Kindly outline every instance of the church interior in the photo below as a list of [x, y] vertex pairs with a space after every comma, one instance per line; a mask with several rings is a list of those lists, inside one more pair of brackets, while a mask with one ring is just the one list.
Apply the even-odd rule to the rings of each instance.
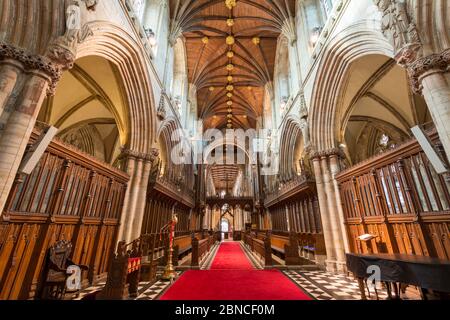
[[413, 0], [1, 0], [0, 13], [0, 300], [275, 300], [448, 300], [450, 294], [450, 1]]

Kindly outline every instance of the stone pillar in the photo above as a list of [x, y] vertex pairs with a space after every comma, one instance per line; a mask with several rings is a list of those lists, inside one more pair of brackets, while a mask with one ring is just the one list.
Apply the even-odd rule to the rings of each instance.
[[339, 160], [338, 156], [335, 154], [330, 156], [330, 166], [332, 178], [334, 186], [334, 192], [336, 197], [337, 211], [338, 209], [339, 224], [341, 231], [341, 235], [343, 242], [345, 252], [350, 252], [350, 248], [348, 239], [347, 230], [345, 223], [344, 213], [343, 209], [342, 204], [339, 185], [336, 179], [335, 179], [341, 170], [340, 167]]
[[407, 67], [413, 89], [418, 94], [422, 93], [424, 97], [444, 148], [448, 159], [450, 159], [450, 126], [448, 125], [450, 122], [450, 84], [445, 76], [448, 75], [450, 60], [450, 48], [439, 54], [433, 54], [423, 58], [418, 59], [407, 65]]
[[333, 241], [334, 250], [336, 257], [336, 266], [339, 271], [344, 269], [340, 266], [345, 260], [345, 255], [343, 249], [343, 242], [339, 219], [337, 206], [336, 201], [336, 195], [331, 175], [329, 160], [329, 156], [322, 156], [321, 161], [323, 180], [325, 191], [327, 195], [327, 206], [330, 222], [330, 227], [333, 237], [334, 243]]
[[20, 66], [17, 61], [11, 60], [1, 61], [0, 68], [0, 117], [1, 117], [8, 101], [10, 98], [16, 84], [19, 76], [21, 72], [20, 70]]
[[20, 49], [4, 43], [0, 43], [0, 114], [1, 118], [0, 129], [0, 171], [0, 216], [2, 212], [28, 143], [43, 101], [47, 94], [53, 94], [55, 87], [61, 76], [63, 67], [55, 64], [48, 58], [36, 55], [31, 55]]
[[327, 254], [326, 263], [328, 269], [334, 270], [336, 259], [336, 255], [333, 243], [334, 243], [333, 234], [331, 228], [331, 220], [329, 216], [329, 211], [327, 203], [327, 195], [325, 190], [322, 172], [320, 156], [317, 156], [312, 158], [318, 196], [320, 210], [322, 223], [322, 226]]
[[131, 176], [128, 186], [127, 192], [125, 196], [121, 220], [121, 226], [119, 232], [118, 240], [129, 242], [138, 238], [141, 234], [142, 225], [144, 217], [146, 205], [146, 198], [148, 185], [150, 174], [158, 154], [157, 150], [153, 150], [153, 154], [145, 154], [126, 149], [122, 150], [122, 157], [126, 157], [126, 172]]

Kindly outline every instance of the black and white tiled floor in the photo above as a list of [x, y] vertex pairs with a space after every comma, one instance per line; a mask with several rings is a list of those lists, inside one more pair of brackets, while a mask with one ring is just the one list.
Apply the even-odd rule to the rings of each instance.
[[[337, 275], [322, 271], [299, 271], [290, 270], [282, 272], [287, 276], [305, 291], [315, 299], [320, 300], [360, 300], [360, 291], [357, 283], [355, 280], [344, 275]], [[383, 297], [380, 293], [380, 298], [384, 298]]]
[[[287, 276], [312, 297], [317, 300], [361, 300], [360, 290], [357, 281], [351, 277], [341, 274], [338, 275], [323, 271], [310, 271], [288, 270], [282, 272]], [[413, 287], [409, 287], [405, 294], [402, 294], [402, 299], [407, 300], [415, 300], [420, 299], [418, 291]], [[381, 288], [381, 284], [377, 284], [378, 300], [384, 300], [388, 297], [385, 289]], [[369, 300], [376, 300], [376, 296], [374, 288], [370, 288], [370, 298], [366, 289], [366, 295]]]

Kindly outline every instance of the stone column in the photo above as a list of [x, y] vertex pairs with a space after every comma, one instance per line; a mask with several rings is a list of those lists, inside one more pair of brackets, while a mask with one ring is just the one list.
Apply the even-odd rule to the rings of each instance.
[[334, 241], [333, 245], [336, 256], [336, 266], [338, 271], [343, 271], [343, 269], [340, 265], [345, 262], [345, 255], [343, 249], [343, 242], [339, 219], [337, 206], [336, 201], [336, 195], [331, 175], [329, 160], [329, 156], [322, 156], [321, 159], [322, 172], [323, 176], [323, 181], [325, 189], [327, 196], [327, 205], [330, 222], [330, 227], [333, 237]]
[[134, 184], [134, 175], [136, 163], [135, 162], [135, 158], [126, 156], [125, 151], [123, 157], [126, 157], [126, 162], [124, 166], [125, 170], [130, 177], [128, 184], [126, 193], [124, 199], [123, 207], [122, 211], [119, 231], [117, 240], [120, 241], [126, 240], [124, 238], [125, 227], [129, 224], [129, 218], [130, 220], [129, 213], [130, 199], [132, 194], [131, 189]]
[[39, 110], [45, 97], [48, 86], [48, 80], [41, 72], [37, 72], [32, 75], [27, 76], [27, 79], [16, 103], [7, 111], [5, 108], [4, 113], [9, 113], [9, 118], [3, 123], [4, 127], [1, 133], [0, 140], [0, 150], [3, 150], [0, 154], [0, 210], [2, 210], [8, 196], [27, 145], [36, 121]]
[[56, 85], [62, 74], [63, 66], [55, 64], [48, 58], [36, 55], [31, 55], [23, 50], [4, 43], [0, 43], [0, 113], [1, 117], [0, 130], [0, 172], [0, 216], [2, 212], [28, 143], [44, 98], [48, 94], [53, 94]]
[[1, 117], [9, 99], [10, 99], [12, 93], [17, 82], [19, 76], [21, 72], [21, 68], [20, 64], [16, 61], [12, 60], [0, 61], [0, 117]]
[[312, 159], [316, 182], [319, 204], [322, 223], [322, 226], [326, 249], [327, 254], [326, 263], [328, 269], [334, 270], [336, 259], [336, 255], [333, 244], [334, 242], [333, 235], [331, 227], [331, 220], [329, 216], [329, 211], [327, 203], [327, 195], [325, 189], [322, 172], [320, 156], [317, 154], [316, 156], [312, 156]]
[[146, 154], [126, 149], [122, 150], [122, 156], [126, 158], [126, 170], [131, 177], [128, 186], [127, 192], [125, 196], [124, 207], [122, 212], [121, 225], [118, 240], [123, 240], [130, 242], [140, 236], [145, 212], [147, 190], [150, 174], [158, 154], [157, 150], [153, 150], [151, 154]]
[[413, 89], [418, 94], [422, 93], [424, 97], [444, 148], [448, 159], [450, 159], [450, 126], [448, 125], [450, 122], [450, 84], [446, 77], [446, 72], [448, 76], [450, 61], [450, 48], [439, 54], [434, 54], [418, 59], [407, 65], [407, 67]]
[[344, 213], [343, 209], [342, 204], [339, 185], [336, 179], [337, 174], [341, 171], [339, 161], [338, 155], [335, 154], [330, 156], [330, 166], [334, 187], [334, 192], [335, 194], [339, 220], [339, 225], [341, 230], [341, 234], [343, 241], [344, 248], [345, 252], [350, 252], [347, 230], [345, 223]]

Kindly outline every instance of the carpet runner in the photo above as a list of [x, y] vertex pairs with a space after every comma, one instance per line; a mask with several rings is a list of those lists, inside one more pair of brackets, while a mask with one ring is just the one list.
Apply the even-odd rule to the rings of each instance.
[[160, 300], [224, 300], [228, 301], [233, 300], [311, 300], [311, 298], [281, 272], [277, 270], [258, 270], [254, 269], [238, 242], [224, 242], [219, 249], [210, 270], [191, 270], [184, 273], [169, 289]]

